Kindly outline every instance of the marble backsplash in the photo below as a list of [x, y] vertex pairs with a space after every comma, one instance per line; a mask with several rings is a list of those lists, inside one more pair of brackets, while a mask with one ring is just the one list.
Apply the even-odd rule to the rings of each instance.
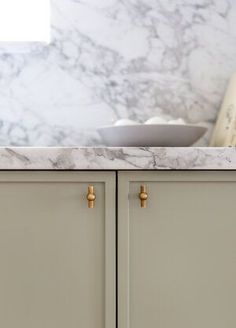
[[[127, 118], [143, 121], [152, 116], [159, 115], [185, 118], [187, 122], [200, 124], [204, 122], [211, 129], [215, 121], [229, 77], [236, 69], [236, 2], [231, 0], [70, 0], [51, 0], [52, 41], [49, 46], [33, 45], [28, 53], [17, 52], [5, 53], [0, 45], [0, 145], [29, 146], [58, 146], [95, 145], [100, 143], [94, 128], [103, 125], [110, 124], [118, 118]], [[199, 143], [206, 146], [209, 134]]]

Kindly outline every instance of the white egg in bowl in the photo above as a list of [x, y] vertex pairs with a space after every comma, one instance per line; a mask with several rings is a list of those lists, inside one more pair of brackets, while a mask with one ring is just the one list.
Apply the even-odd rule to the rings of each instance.
[[121, 120], [117, 120], [114, 124], [114, 126], [124, 126], [131, 125], [135, 125], [139, 124], [139, 123], [133, 120], [127, 119], [119, 119]]
[[145, 122], [144, 124], [166, 124], [168, 123], [167, 120], [164, 119], [164, 118], [157, 116], [150, 118], [146, 121]]
[[187, 123], [181, 118], [177, 118], [179, 119], [173, 119], [169, 121], [168, 120], [168, 124], [178, 124], [176, 125], [181, 124], [183, 125]]

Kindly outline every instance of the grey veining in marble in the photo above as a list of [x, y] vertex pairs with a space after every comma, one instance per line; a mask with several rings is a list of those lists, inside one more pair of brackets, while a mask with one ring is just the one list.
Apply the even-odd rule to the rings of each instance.
[[[98, 0], [51, 0], [52, 11], [52, 40], [50, 46], [36, 45], [31, 47], [30, 53], [5, 53], [0, 51], [0, 145], [30, 146], [56, 146], [91, 145], [100, 143], [93, 128], [110, 123], [115, 119], [127, 117], [144, 122], [148, 117], [159, 114], [164, 116], [183, 117], [186, 121], [199, 124], [203, 121], [210, 129], [215, 120], [229, 76], [236, 70], [236, 30], [235, 26], [236, 4], [234, 0]], [[206, 137], [200, 144], [207, 144]]]
[[0, 169], [3, 170], [195, 170], [210, 170], [214, 169], [221, 170], [236, 170], [236, 148], [206, 148], [202, 147], [188, 148], [98, 148], [91, 147], [75, 148], [20, 148], [0, 148]]

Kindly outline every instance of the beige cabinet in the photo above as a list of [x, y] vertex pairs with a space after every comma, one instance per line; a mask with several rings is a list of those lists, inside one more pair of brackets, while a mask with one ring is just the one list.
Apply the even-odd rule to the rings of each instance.
[[[92, 172], [85, 173], [81, 172], [0, 172], [0, 179], [0, 327], [9, 328], [115, 328], [115, 173], [107, 172], [100, 173]], [[94, 186], [96, 197], [94, 208], [88, 208], [87, 191], [90, 185]]]
[[[0, 327], [9, 328], [116, 328], [236, 328], [236, 204], [235, 200], [236, 188], [236, 172], [143, 172], [118, 172], [118, 180], [115, 172], [0, 172]], [[95, 203], [87, 203], [88, 186], [96, 196]], [[118, 292], [118, 303], [116, 308], [116, 288]]]
[[[236, 322], [236, 177], [236, 172], [166, 172], [119, 172], [118, 206], [118, 328], [236, 328]], [[140, 186], [145, 186], [147, 193], [147, 206], [142, 208], [139, 197]]]

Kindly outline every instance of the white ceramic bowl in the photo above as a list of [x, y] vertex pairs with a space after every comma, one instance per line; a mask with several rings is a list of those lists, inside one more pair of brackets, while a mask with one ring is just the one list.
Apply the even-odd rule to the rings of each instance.
[[185, 147], [190, 146], [196, 142], [200, 137], [202, 137], [207, 130], [207, 128], [199, 126], [193, 125], [189, 125], [159, 124], [155, 124], [151, 125], [139, 124], [140, 125], [120, 126], [110, 126], [98, 128], [98, 131], [106, 145], [112, 147]]

